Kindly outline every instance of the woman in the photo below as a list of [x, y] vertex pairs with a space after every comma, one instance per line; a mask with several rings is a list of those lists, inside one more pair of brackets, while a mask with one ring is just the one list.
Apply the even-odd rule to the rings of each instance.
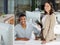
[[54, 40], [56, 38], [54, 34], [54, 29], [56, 18], [54, 12], [53, 7], [51, 2], [46, 2], [44, 6], [44, 13], [45, 11], [44, 15], [45, 15], [43, 19], [42, 20], [44, 30], [43, 28], [43, 34], [44, 40], [41, 42], [44, 43]]

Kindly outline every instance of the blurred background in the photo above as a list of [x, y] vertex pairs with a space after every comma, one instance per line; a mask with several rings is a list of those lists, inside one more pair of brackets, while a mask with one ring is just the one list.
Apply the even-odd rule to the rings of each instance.
[[14, 0], [0, 0], [0, 13], [5, 14], [9, 14], [14, 13]]
[[[14, 7], [15, 11], [19, 9], [19, 11], [22, 11], [23, 12], [27, 10], [32, 11], [36, 10], [35, 9], [35, 8], [39, 8], [40, 11], [43, 10], [44, 4], [47, 0], [15, 0], [14, 3], [15, 4]], [[56, 11], [60, 10], [60, 0], [48, 0], [52, 2], [55, 10]]]
[[0, 0], [0, 45], [13, 45], [13, 30], [14, 18], [14, 0]]
[[[43, 13], [44, 9], [44, 3], [48, 0], [14, 0], [14, 8], [15, 20], [15, 24], [19, 23], [18, 22], [17, 20], [19, 15], [17, 14], [22, 13], [26, 13], [24, 14], [28, 13], [26, 11], [34, 12], [35, 11], [40, 11], [38, 12]], [[56, 14], [58, 23], [60, 23], [60, 14], [59, 16], [60, 12], [60, 0], [50, 0], [48, 1], [52, 2], [53, 6], [54, 9]], [[36, 16], [35, 14], [34, 16]], [[31, 14], [30, 13], [30, 15], [31, 15]], [[32, 14], [32, 16], [33, 16], [33, 15]]]

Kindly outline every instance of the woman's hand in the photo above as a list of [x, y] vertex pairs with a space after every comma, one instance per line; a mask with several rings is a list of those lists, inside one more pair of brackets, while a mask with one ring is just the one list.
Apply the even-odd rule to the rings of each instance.
[[42, 44], [46, 44], [46, 43], [45, 39], [43, 42], [42, 40]]

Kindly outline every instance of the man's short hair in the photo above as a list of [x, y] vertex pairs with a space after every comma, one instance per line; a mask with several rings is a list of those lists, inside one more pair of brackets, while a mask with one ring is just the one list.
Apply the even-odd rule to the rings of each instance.
[[19, 13], [18, 22], [19, 22], [21, 17], [25, 17], [24, 16], [26, 17], [26, 15], [22, 13], [20, 15]]
[[20, 18], [24, 16], [26, 17], [26, 15], [22, 13], [22, 14], [19, 15], [19, 19]]

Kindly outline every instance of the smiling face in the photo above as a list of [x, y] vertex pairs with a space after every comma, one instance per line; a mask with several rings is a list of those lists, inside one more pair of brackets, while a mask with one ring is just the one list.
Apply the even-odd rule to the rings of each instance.
[[27, 24], [26, 23], [26, 18], [27, 17], [23, 16], [18, 19], [20, 19], [20, 23], [23, 25]]
[[44, 9], [48, 14], [50, 12], [51, 8], [50, 4], [49, 3], [45, 3]]

